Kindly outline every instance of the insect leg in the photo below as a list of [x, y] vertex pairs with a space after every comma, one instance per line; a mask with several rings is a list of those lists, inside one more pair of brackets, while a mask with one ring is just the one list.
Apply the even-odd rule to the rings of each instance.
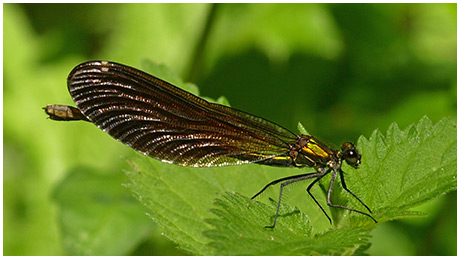
[[334, 182], [337, 175], [336, 169], [335, 171], [334, 169], [331, 178], [331, 180], [327, 196], [327, 202], [328, 206], [338, 208], [344, 209], [356, 212], [369, 217], [370, 218], [376, 223], [378, 222], [369, 214], [355, 209], [340, 205], [334, 204], [332, 204], [331, 200], [331, 196]]
[[267, 187], [282, 181], [286, 181], [281, 184], [280, 189], [278, 202], [274, 220], [273, 225], [264, 227], [267, 228], [274, 228], [276, 224], [277, 219], [279, 215], [280, 204], [281, 204], [283, 188], [286, 186], [295, 182], [317, 177], [322, 176], [322, 173], [310, 173], [308, 174], [307, 174], [292, 176], [276, 180], [270, 183], [262, 189], [259, 193], [254, 196], [255, 197], [265, 190]]
[[310, 176], [304, 179], [307, 179], [317, 177], [318, 173], [308, 173], [310, 174], [295, 175], [283, 178], [278, 179], [273, 181], [269, 183], [251, 198], [252, 199], [254, 199], [265, 191], [267, 188], [280, 182], [287, 181], [292, 179], [296, 179], [301, 177]]
[[328, 219], [330, 222], [330, 224], [332, 224], [332, 220], [331, 219], [320, 204], [313, 195], [310, 190], [311, 190], [312, 186], [318, 182], [323, 176], [327, 174], [327, 172], [325, 168], [323, 169], [322, 170], [322, 175], [318, 176], [306, 189], [308, 193], [315, 202], [320, 208], [324, 214]]
[[340, 168], [339, 172], [341, 180], [342, 186], [343, 188], [357, 199], [371, 214], [372, 212], [368, 206], [363, 202], [351, 191], [347, 188], [344, 177], [343, 171]]

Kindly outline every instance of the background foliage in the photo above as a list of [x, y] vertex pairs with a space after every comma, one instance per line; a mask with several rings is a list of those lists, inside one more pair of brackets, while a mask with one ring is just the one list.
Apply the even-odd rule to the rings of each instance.
[[[182, 78], [199, 86], [201, 95], [215, 98], [224, 95], [234, 107], [274, 121], [296, 132], [297, 122], [301, 120], [311, 134], [336, 145], [346, 140], [355, 140], [361, 135], [369, 137], [375, 128], [385, 131], [393, 121], [403, 129], [427, 115], [434, 123], [446, 116], [456, 116], [456, 44], [456, 4], [144, 4], [4, 4], [4, 127], [4, 192], [4, 255], [115, 254], [187, 254], [161, 235], [156, 225], [145, 214], [145, 208], [121, 185], [130, 182], [121, 169], [130, 167], [120, 155], [132, 155], [133, 151], [86, 123], [58, 123], [48, 120], [40, 108], [51, 103], [73, 104], [65, 86], [67, 73], [77, 64], [90, 59], [110, 60], [144, 69], [148, 68], [147, 60], [163, 63]], [[378, 226], [372, 233], [371, 246], [366, 252], [373, 255], [456, 255], [456, 191], [423, 205], [417, 209], [428, 213], [428, 217], [388, 222]], [[204, 182], [189, 182], [186, 188], [199, 188]], [[88, 236], [97, 237], [98, 242], [88, 240]], [[249, 174], [246, 181], [256, 181]], [[90, 234], [78, 230], [90, 229]]]

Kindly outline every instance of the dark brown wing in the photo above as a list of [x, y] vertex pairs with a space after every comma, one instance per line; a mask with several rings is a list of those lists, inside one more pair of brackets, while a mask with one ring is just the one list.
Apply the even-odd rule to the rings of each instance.
[[286, 155], [290, 144], [295, 143], [296, 135], [279, 125], [241, 111], [217, 104], [210, 103], [192, 94], [182, 90], [162, 80], [136, 69], [116, 63], [101, 61], [94, 61], [81, 64], [74, 68], [68, 78], [68, 89], [77, 106], [90, 121], [116, 139], [142, 153], [162, 161], [187, 166], [203, 167], [229, 165], [262, 161], [273, 157]]

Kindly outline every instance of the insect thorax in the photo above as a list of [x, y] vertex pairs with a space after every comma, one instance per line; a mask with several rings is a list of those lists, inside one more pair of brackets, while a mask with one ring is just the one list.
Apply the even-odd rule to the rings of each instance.
[[339, 162], [337, 155], [337, 151], [331, 149], [321, 142], [315, 138], [311, 136], [307, 135], [300, 135], [297, 140], [295, 144], [291, 147], [289, 154], [296, 166], [300, 167], [305, 166], [319, 168], [327, 166], [332, 168], [337, 166]]

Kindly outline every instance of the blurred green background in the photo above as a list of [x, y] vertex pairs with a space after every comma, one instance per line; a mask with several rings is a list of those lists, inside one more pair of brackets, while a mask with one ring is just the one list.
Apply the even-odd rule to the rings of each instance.
[[[234, 107], [276, 122], [296, 132], [297, 121], [302, 122], [310, 133], [330, 144], [356, 140], [361, 134], [368, 137], [374, 129], [386, 130], [391, 122], [397, 122], [402, 129], [426, 115], [435, 122], [446, 116], [456, 116], [457, 4], [138, 4], [3, 4], [3, 11], [3, 77], [3, 170], [3, 255], [59, 255], [74, 254], [70, 228], [78, 228], [88, 222], [79, 222], [76, 211], [64, 209], [74, 203], [92, 205], [78, 199], [90, 191], [114, 194], [109, 197], [98, 197], [111, 205], [106, 220], [136, 234], [136, 238], [107, 247], [105, 251], [87, 251], [91, 254], [128, 255], [176, 255], [187, 254], [161, 235], [155, 224], [145, 215], [145, 211], [121, 184], [129, 182], [121, 170], [128, 167], [121, 156], [134, 152], [88, 123], [55, 122], [47, 119], [41, 107], [47, 104], [73, 104], [66, 87], [66, 77], [74, 66], [87, 60], [98, 59], [113, 61], [143, 69], [147, 60], [162, 63], [185, 80], [199, 85], [201, 95], [213, 98], [225, 96]], [[391, 222], [380, 225], [373, 231], [372, 246], [366, 251], [372, 255], [457, 255], [457, 202], [456, 191], [417, 208], [428, 213], [428, 217]], [[86, 182], [80, 171], [93, 172], [96, 180]], [[80, 176], [87, 189], [68, 183]], [[137, 222], [138, 229], [129, 228], [129, 220]], [[117, 207], [120, 201], [129, 204], [129, 209]], [[96, 211], [81, 207], [89, 216]]]

